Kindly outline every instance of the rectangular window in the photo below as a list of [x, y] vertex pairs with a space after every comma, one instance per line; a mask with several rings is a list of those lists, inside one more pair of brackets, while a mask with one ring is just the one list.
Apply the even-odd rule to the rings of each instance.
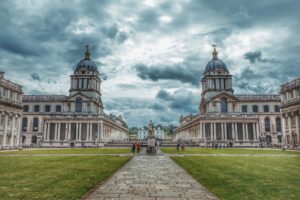
[[40, 112], [40, 106], [39, 105], [35, 105], [34, 108], [34, 112]]
[[50, 112], [51, 110], [51, 106], [49, 105], [45, 105], [45, 112]]
[[61, 105], [56, 105], [56, 112], [61, 112]]
[[247, 112], [247, 105], [242, 105], [242, 112], [248, 113]]
[[258, 106], [257, 105], [253, 105], [253, 112], [258, 112]]
[[29, 112], [29, 106], [28, 105], [24, 105], [23, 108], [23, 112]]
[[268, 105], [264, 105], [264, 112], [269, 112], [269, 106]]
[[275, 113], [276, 112], [280, 112], [280, 108], [279, 105], [275, 105], [274, 108]]

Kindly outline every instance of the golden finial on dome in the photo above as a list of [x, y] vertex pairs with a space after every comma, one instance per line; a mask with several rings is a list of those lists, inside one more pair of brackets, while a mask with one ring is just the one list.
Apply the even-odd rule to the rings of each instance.
[[214, 45], [210, 45], [214, 48], [212, 54], [213, 55], [213, 59], [217, 59], [218, 57], [218, 53], [216, 49], [216, 46], [218, 45], [212, 44]]
[[86, 47], [85, 58], [85, 59], [90, 60], [90, 56], [91, 54], [89, 50], [89, 45], [84, 46]]

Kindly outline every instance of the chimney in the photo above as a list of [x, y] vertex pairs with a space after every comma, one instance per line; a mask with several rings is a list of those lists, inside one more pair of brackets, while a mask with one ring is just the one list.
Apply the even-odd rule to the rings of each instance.
[[5, 72], [1, 71], [0, 72], [0, 79], [4, 79], [4, 76]]

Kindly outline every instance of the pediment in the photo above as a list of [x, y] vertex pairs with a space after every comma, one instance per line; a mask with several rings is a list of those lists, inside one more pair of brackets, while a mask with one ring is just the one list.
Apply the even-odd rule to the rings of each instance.
[[229, 94], [225, 92], [221, 92], [223, 93], [220, 93], [210, 98], [209, 101], [221, 101], [221, 100], [224, 96], [227, 100], [228, 101], [238, 101], [238, 99], [233, 95]]
[[66, 97], [66, 101], [76, 101], [77, 96], [78, 97], [81, 97], [83, 101], [95, 101], [94, 99], [80, 92], [79, 92], [75, 94], [72, 94], [74, 95], [68, 97], [67, 99]]

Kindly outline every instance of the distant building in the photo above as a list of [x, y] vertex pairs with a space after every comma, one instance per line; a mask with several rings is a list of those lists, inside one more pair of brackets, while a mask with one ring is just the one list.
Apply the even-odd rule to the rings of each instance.
[[[142, 127], [138, 129], [138, 140], [147, 140], [148, 138], [148, 128], [146, 127]], [[156, 126], [154, 131], [155, 135], [156, 138], [160, 140], [164, 140], [164, 136], [165, 138], [163, 127], [161, 125], [157, 125], [159, 126]]]
[[123, 142], [129, 140], [129, 132], [122, 118], [111, 115], [106, 115], [103, 110], [103, 105], [101, 95], [101, 83], [100, 74], [95, 63], [90, 58], [90, 52], [88, 46], [85, 54], [85, 58], [78, 63], [71, 77], [69, 96], [59, 95], [24, 95], [23, 100], [23, 111], [24, 115], [22, 121], [22, 144], [28, 146], [59, 147], [71, 147], [94, 146], [101, 142], [105, 143], [118, 141]]
[[138, 129], [138, 134], [137, 139], [143, 141], [143, 140], [147, 140], [148, 138], [148, 131], [147, 127], [143, 127]]
[[0, 149], [13, 148], [17, 148], [20, 144], [20, 134], [21, 130], [20, 129], [21, 125], [22, 113], [22, 94], [23, 94], [21, 86], [8, 80], [4, 79], [4, 72], [0, 72]]
[[290, 147], [295, 147], [300, 146], [300, 78], [298, 78], [285, 84], [281, 85], [281, 90], [282, 110], [283, 122], [284, 126], [285, 144]]
[[200, 114], [183, 117], [180, 118], [180, 126], [175, 130], [174, 141], [183, 141], [199, 143], [204, 146], [211, 145], [218, 143], [222, 143], [229, 146], [254, 146], [265, 145], [282, 144], [282, 130], [280, 106], [280, 95], [256, 94], [239, 95], [235, 94], [232, 85], [232, 76], [223, 61], [218, 58], [218, 53], [214, 47], [212, 60], [207, 63], [201, 82], [202, 86], [201, 102], [199, 108]]

